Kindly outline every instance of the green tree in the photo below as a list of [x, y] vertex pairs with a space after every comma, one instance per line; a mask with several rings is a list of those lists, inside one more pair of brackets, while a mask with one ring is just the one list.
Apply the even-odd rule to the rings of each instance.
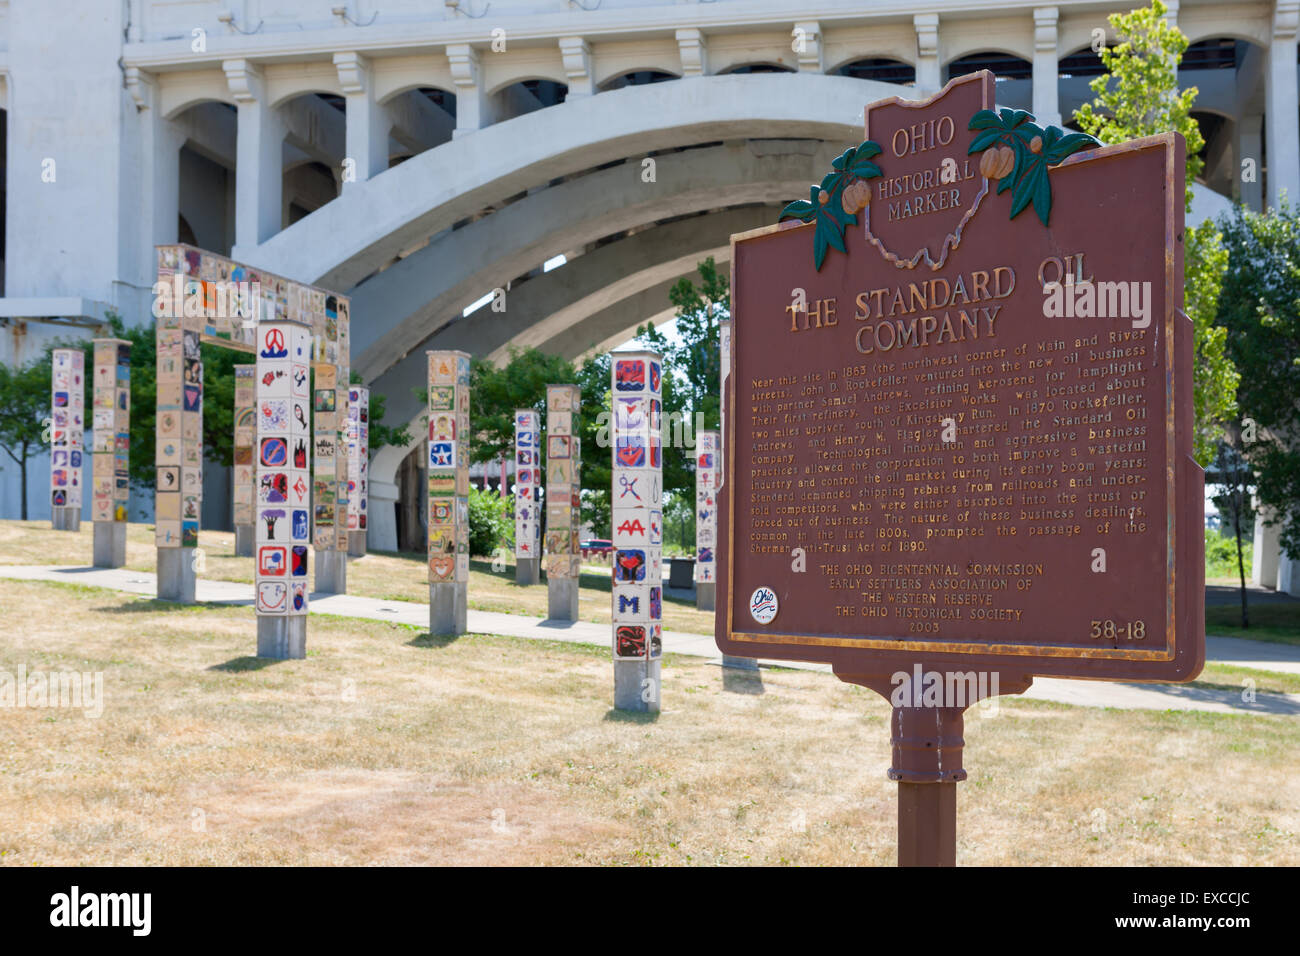
[[514, 526], [510, 500], [495, 492], [471, 488], [468, 499], [469, 541], [470, 555], [493, 557], [499, 547], [512, 551], [514, 540]]
[[669, 299], [676, 308], [676, 337], [670, 338], [648, 323], [637, 331], [638, 341], [664, 355], [663, 394], [664, 428], [664, 493], [674, 491], [694, 496], [693, 457], [687, 449], [672, 449], [669, 444], [675, 437], [670, 421], [681, 422], [680, 433], [684, 440], [688, 427], [692, 436], [697, 422], [703, 429], [718, 429], [720, 421], [720, 321], [730, 317], [729, 278], [710, 257], [698, 264], [699, 286], [689, 278], [681, 278], [670, 291]]
[[480, 463], [512, 458], [514, 441], [514, 411], [529, 408], [539, 411], [545, 423], [546, 386], [553, 384], [575, 384], [576, 372], [571, 362], [533, 347], [524, 349], [511, 349], [509, 362], [499, 367], [487, 359], [475, 357], [471, 361], [470, 395], [472, 431], [470, 447], [470, 462]]
[[1268, 523], [1281, 527], [1281, 545], [1293, 559], [1300, 559], [1300, 397], [1300, 210], [1286, 202], [1267, 213], [1257, 213], [1240, 206], [1221, 222], [1231, 267], [1224, 282], [1217, 321], [1228, 334], [1229, 353], [1243, 375], [1237, 394], [1243, 423], [1241, 448], [1257, 476], [1257, 494], [1260, 504], [1268, 508]]
[[1241, 430], [1239, 423], [1234, 423], [1225, 430], [1224, 438], [1218, 443], [1214, 465], [1220, 481], [1220, 492], [1212, 498], [1217, 507], [1229, 517], [1236, 548], [1236, 563], [1239, 579], [1239, 593], [1243, 628], [1249, 628], [1243, 536], [1247, 513], [1250, 509], [1250, 467], [1242, 452]]
[[[1191, 110], [1199, 91], [1195, 86], [1179, 91], [1177, 69], [1189, 42], [1183, 33], [1164, 19], [1167, 9], [1162, 0], [1153, 0], [1151, 6], [1108, 16], [1120, 42], [1115, 46], [1102, 48], [1099, 55], [1108, 72], [1090, 83], [1096, 98], [1074, 113], [1079, 127], [1107, 145], [1168, 131], [1178, 131], [1186, 141], [1186, 211], [1191, 209], [1193, 183], [1205, 165], [1199, 154], [1205, 143]], [[1217, 224], [1210, 220], [1185, 230], [1184, 279], [1184, 309], [1194, 325], [1195, 457], [1203, 467], [1212, 460], [1225, 422], [1234, 416], [1239, 375], [1227, 352], [1225, 330], [1215, 325], [1219, 296], [1228, 259]]]
[[49, 443], [46, 423], [50, 416], [52, 363], [49, 350], [42, 357], [18, 368], [0, 362], [0, 446], [19, 467], [21, 495], [20, 516], [22, 520], [28, 520], [28, 494], [27, 465], [36, 450], [45, 451]]

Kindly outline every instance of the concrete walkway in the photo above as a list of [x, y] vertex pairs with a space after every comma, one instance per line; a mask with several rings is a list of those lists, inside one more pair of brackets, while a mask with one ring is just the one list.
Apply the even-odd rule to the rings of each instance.
[[[1243, 701], [1241, 691], [1170, 685], [1147, 685], [1037, 678], [1024, 697], [1082, 706], [1164, 710], [1192, 710], [1212, 712], [1300, 715], [1300, 694], [1258, 693], [1254, 702]], [[609, 647], [610, 625], [587, 622], [560, 622], [470, 608], [467, 625], [469, 632], [586, 644]], [[0, 566], [0, 578], [67, 583], [156, 597], [156, 575], [152, 572], [65, 566]], [[386, 621], [427, 628], [429, 619], [428, 604], [343, 595], [313, 593], [310, 598], [310, 613]], [[1207, 659], [1233, 666], [1300, 674], [1300, 647], [1214, 636], [1207, 638]], [[200, 579], [196, 585], [196, 597], [201, 603], [247, 606], [253, 605], [253, 585]], [[722, 662], [712, 636], [665, 630], [664, 651]], [[830, 672], [828, 665], [796, 662], [761, 661], [763, 665]]]

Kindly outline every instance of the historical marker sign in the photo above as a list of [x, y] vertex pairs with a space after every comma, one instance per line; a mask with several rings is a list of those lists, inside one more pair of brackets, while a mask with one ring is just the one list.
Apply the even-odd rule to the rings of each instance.
[[786, 208], [795, 220], [733, 237], [733, 316], [724, 484], [720, 495], [718, 645], [728, 655], [828, 661], [840, 675], [887, 675], [920, 663], [960, 670], [1130, 680], [1191, 680], [1203, 666], [1203, 474], [1192, 458], [1192, 327], [1182, 308], [1184, 143], [1175, 133], [1100, 148], [1090, 138], [1034, 125], [1027, 113], [992, 110], [993, 78], [985, 72], [955, 81], [928, 103], [885, 100], [866, 109], [866, 143], [846, 153], [811, 197]]

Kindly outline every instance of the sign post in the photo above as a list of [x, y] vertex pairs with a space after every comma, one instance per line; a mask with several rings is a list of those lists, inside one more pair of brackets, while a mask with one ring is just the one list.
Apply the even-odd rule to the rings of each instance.
[[829, 662], [839, 679], [871, 688], [892, 702], [890, 778], [899, 783], [899, 864], [955, 864], [956, 783], [962, 779], [963, 713], [976, 702], [1026, 690], [1035, 675], [1126, 681], [1189, 681], [1204, 661], [1202, 472], [1192, 457], [1192, 324], [1181, 311], [1185, 149], [1174, 133], [1103, 147], [1089, 137], [1039, 125], [1024, 111], [994, 110], [994, 78], [986, 72], [956, 79], [929, 101], [884, 100], [866, 108], [866, 141], [844, 153], [808, 198], [787, 205], [781, 224], [733, 237], [733, 320], [720, 508], [717, 643], [725, 655]]

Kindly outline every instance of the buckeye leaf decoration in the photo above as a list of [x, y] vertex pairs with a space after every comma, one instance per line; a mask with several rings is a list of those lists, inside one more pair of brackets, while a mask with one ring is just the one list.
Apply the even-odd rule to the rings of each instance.
[[1010, 218], [1014, 218], [1031, 203], [1044, 226], [1048, 226], [1052, 201], [1048, 167], [1057, 165], [1074, 152], [1099, 146], [1099, 141], [1087, 134], [1066, 132], [1055, 126], [1039, 127], [1027, 111], [1003, 108], [1000, 112], [981, 110], [971, 119], [968, 129], [977, 132], [968, 150], [968, 155], [983, 151], [979, 167], [981, 175], [999, 181], [996, 192], [1000, 194], [1009, 187], [1012, 191]]
[[847, 150], [832, 161], [832, 171], [825, 176], [820, 185], [810, 185], [809, 199], [791, 202], [782, 211], [778, 221], [790, 219], [816, 223], [813, 239], [815, 268], [820, 270], [829, 247], [846, 253], [843, 237], [844, 228], [857, 223], [856, 213], [865, 207], [872, 194], [866, 180], [881, 176], [881, 169], [871, 158], [881, 153], [881, 148], [873, 141], [868, 140]]

